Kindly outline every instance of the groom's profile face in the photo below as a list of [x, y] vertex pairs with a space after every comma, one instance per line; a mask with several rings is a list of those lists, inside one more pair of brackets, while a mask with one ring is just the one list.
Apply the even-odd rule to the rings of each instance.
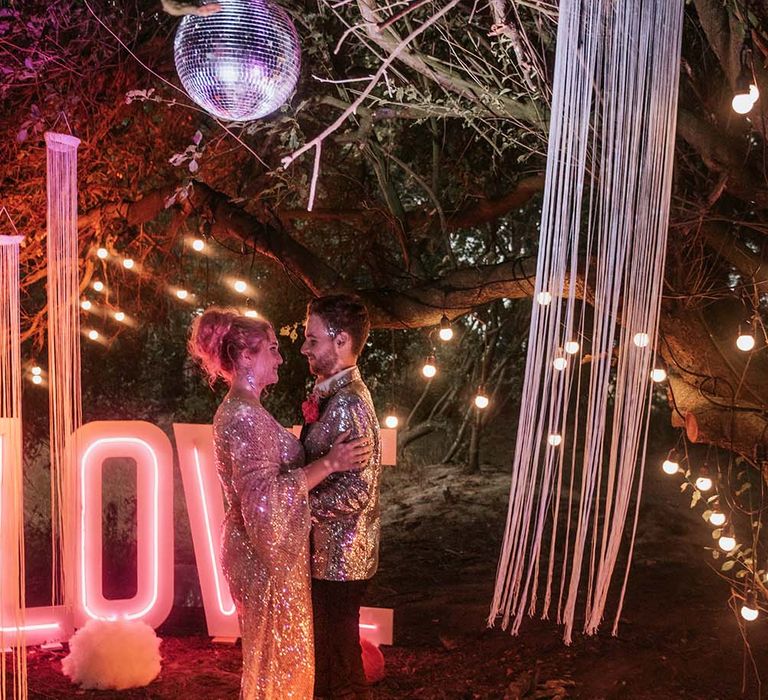
[[331, 376], [338, 360], [338, 355], [334, 340], [329, 333], [327, 325], [321, 317], [315, 314], [309, 314], [305, 324], [305, 339], [300, 351], [307, 359], [311, 373], [321, 379]]

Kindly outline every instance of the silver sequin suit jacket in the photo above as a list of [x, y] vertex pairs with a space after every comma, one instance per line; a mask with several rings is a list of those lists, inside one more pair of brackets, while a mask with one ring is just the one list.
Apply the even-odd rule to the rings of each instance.
[[320, 397], [321, 414], [318, 421], [306, 425], [301, 434], [308, 464], [328, 453], [335, 438], [344, 431], [351, 430], [350, 438], [366, 436], [375, 448], [367, 465], [359, 471], [332, 474], [310, 493], [310, 508], [312, 516], [311, 547], [311, 570], [313, 578], [335, 581], [365, 580], [372, 577], [377, 570], [380, 533], [380, 505], [379, 494], [381, 471], [381, 452], [380, 429], [370, 394], [360, 375], [358, 367], [331, 381]]

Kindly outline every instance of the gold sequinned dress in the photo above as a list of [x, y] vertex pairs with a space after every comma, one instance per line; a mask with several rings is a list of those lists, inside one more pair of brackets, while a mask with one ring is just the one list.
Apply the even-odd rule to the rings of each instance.
[[306, 477], [303, 470], [304, 452], [300, 442], [286, 430], [258, 402], [228, 396], [218, 409], [214, 422], [214, 444], [218, 471], [227, 503], [222, 535], [222, 565], [238, 610], [242, 636], [243, 666], [241, 696], [242, 700], [303, 700], [312, 698], [314, 671], [309, 562], [310, 517]]

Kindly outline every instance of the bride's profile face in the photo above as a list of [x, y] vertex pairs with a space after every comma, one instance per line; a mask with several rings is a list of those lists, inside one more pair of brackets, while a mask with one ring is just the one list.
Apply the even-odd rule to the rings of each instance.
[[244, 350], [241, 356], [240, 369], [245, 374], [246, 380], [256, 386], [261, 387], [269, 386], [278, 382], [278, 368], [283, 362], [278, 343], [274, 330], [269, 328], [267, 334], [267, 339], [255, 348]]

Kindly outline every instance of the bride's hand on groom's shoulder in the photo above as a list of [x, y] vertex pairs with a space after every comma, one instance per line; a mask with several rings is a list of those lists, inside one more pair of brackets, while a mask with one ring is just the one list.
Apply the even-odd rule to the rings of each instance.
[[331, 473], [360, 470], [367, 464], [371, 456], [373, 448], [367, 437], [361, 437], [349, 439], [350, 429], [337, 435], [327, 456]]

